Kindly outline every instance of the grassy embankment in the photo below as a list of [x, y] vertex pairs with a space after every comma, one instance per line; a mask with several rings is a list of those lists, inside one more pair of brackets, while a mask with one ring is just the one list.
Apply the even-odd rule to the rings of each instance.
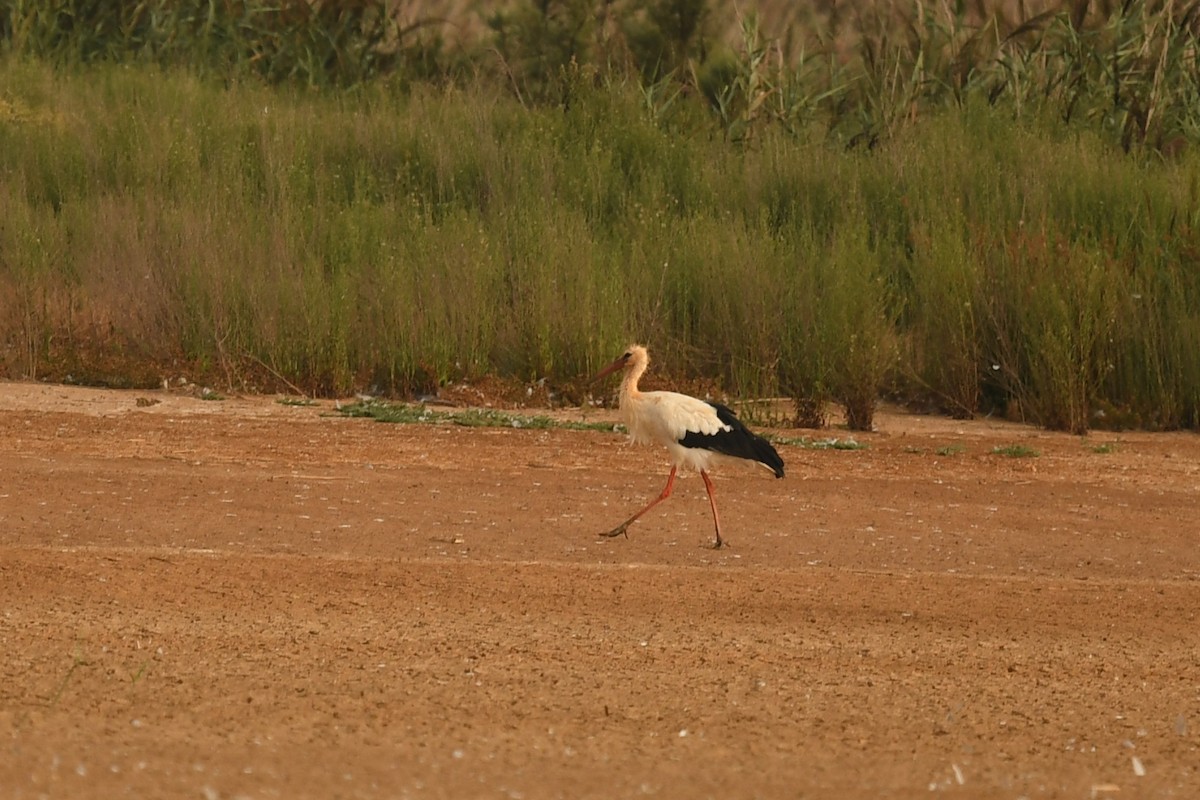
[[785, 57], [748, 26], [741, 46], [664, 74], [576, 62], [547, 77], [511, 53], [510, 69], [464, 77], [462, 52], [441, 79], [413, 80], [414, 70], [365, 69], [343, 85], [313, 88], [273, 74], [83, 56], [55, 64], [25, 52], [10, 53], [0, 65], [0, 365], [6, 375], [138, 384], [186, 371], [234, 386], [291, 384], [319, 394], [365, 388], [401, 394], [484, 373], [566, 387], [633, 339], [648, 341], [672, 373], [708, 379], [736, 396], [788, 394], [811, 422], [830, 400], [845, 405], [853, 426], [868, 426], [876, 398], [888, 393], [962, 415], [1006, 407], [1046, 426], [1081, 431], [1105, 418], [1148, 427], [1200, 426], [1199, 190], [1188, 70], [1170, 65], [1195, 53], [1187, 25], [1144, 9], [1080, 28], [1066, 12], [1024, 32], [962, 27], [954, 18], [922, 17], [901, 37], [864, 24], [854, 60]]

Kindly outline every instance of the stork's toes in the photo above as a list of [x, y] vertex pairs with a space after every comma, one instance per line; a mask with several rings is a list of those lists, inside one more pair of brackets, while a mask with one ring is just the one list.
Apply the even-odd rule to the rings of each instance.
[[627, 528], [628, 526], [623, 524], [609, 531], [601, 533], [600, 536], [608, 538], [612, 538], [623, 535], [628, 539]]

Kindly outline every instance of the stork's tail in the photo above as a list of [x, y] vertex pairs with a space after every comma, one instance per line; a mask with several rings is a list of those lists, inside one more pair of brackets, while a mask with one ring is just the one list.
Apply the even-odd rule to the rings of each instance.
[[753, 433], [739, 420], [731, 409], [719, 403], [708, 402], [715, 410], [721, 423], [727, 426], [726, 430], [710, 435], [705, 435], [689, 432], [680, 442], [686, 447], [704, 447], [723, 454], [758, 462], [773, 471], [777, 479], [784, 477], [784, 462], [774, 447], [765, 439]]

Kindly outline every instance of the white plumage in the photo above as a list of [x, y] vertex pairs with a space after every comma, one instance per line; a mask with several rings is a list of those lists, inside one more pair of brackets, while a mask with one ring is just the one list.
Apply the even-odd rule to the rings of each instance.
[[685, 447], [679, 443], [689, 433], [712, 435], [731, 431], [730, 427], [719, 420], [714, 407], [703, 401], [680, 393], [656, 391], [621, 397], [621, 414], [633, 442], [640, 444], [664, 444], [671, 454], [671, 464], [696, 470], [707, 470], [719, 454], [709, 449]]
[[706, 402], [680, 393], [664, 391], [640, 392], [637, 383], [649, 364], [648, 352], [644, 346], [635, 345], [596, 376], [598, 380], [620, 369], [625, 370], [619, 397], [620, 411], [632, 441], [643, 444], [661, 444], [668, 449], [672, 466], [666, 487], [659, 496], [619, 526], [603, 534], [607, 536], [627, 535], [627, 527], [655, 505], [670, 496], [678, 468], [682, 467], [698, 471], [704, 481], [712, 510], [716, 532], [716, 549], [723, 545], [718, 514], [708, 469], [723, 459], [736, 458], [752, 460], [773, 471], [777, 477], [784, 477], [783, 461], [768, 442], [752, 433], [739, 421], [731, 410], [720, 404]]

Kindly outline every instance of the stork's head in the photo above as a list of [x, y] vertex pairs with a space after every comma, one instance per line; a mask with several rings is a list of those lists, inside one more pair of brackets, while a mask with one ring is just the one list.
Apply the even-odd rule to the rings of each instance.
[[636, 369], [639, 373], [644, 371], [649, 362], [648, 350], [643, 346], [639, 345], [630, 345], [623, 354], [602, 370], [593, 378], [593, 382], [598, 381], [619, 370], [632, 370]]

